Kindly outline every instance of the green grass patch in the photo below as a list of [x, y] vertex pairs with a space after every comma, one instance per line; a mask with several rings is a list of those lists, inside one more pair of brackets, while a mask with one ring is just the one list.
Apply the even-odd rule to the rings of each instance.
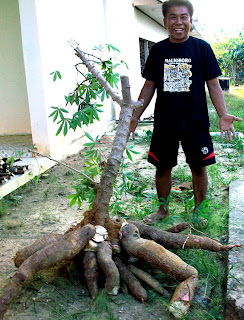
[[[227, 107], [228, 113], [244, 119], [244, 111], [243, 107], [244, 99], [244, 86], [239, 86], [241, 87], [230, 87], [230, 90], [225, 92], [224, 93], [225, 102]], [[210, 131], [215, 132], [219, 132], [219, 119], [217, 114], [212, 104], [208, 93], [207, 95], [207, 99], [209, 111], [210, 123]], [[236, 132], [244, 132], [244, 121], [240, 122], [236, 121], [234, 124]]]

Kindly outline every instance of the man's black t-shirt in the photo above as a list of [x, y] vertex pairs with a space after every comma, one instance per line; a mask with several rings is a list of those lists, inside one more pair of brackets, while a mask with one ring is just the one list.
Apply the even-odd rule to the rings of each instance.
[[188, 40], [182, 43], [172, 43], [169, 38], [157, 43], [152, 47], [143, 73], [143, 77], [148, 80], [156, 82], [157, 94], [154, 116], [154, 127], [159, 129], [168, 128], [179, 130], [184, 129], [205, 128], [209, 128], [209, 122], [205, 89], [205, 82], [221, 75], [221, 72], [214, 54], [209, 44], [207, 42], [190, 36]]

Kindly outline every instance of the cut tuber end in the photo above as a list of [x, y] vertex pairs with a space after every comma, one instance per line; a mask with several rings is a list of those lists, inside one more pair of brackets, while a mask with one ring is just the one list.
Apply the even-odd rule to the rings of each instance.
[[228, 251], [236, 247], [242, 247], [243, 245], [239, 243], [234, 245], [229, 245], [225, 246], [225, 250]]
[[111, 291], [107, 292], [109, 291], [105, 292], [110, 295], [117, 295], [119, 290], [119, 287], [114, 287]]
[[185, 301], [181, 300], [179, 301], [174, 301], [169, 307], [169, 311], [173, 314], [175, 318], [179, 319], [183, 319], [187, 313], [190, 307], [190, 303], [189, 301]]

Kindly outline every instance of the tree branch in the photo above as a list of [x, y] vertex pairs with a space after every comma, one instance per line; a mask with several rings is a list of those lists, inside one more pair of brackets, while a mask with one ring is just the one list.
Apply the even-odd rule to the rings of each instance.
[[[115, 101], [121, 106], [123, 105], [123, 101], [121, 97], [115, 92], [111, 86], [98, 71], [90, 62], [85, 56], [84, 52], [83, 51], [79, 49], [78, 44], [74, 41], [69, 41], [70, 44], [76, 52], [76, 54], [83, 62], [89, 71], [96, 77], [99, 82], [104, 88], [106, 91], [111, 97], [113, 101]], [[131, 100], [131, 105], [135, 108], [142, 106], [144, 101], [142, 100], [135, 102]]]

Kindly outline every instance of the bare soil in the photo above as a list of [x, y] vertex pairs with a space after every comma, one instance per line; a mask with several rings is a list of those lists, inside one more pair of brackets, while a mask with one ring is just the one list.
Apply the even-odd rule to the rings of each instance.
[[[0, 263], [1, 267], [0, 280], [0, 289], [5, 285], [7, 281], [17, 270], [11, 259], [19, 249], [30, 244], [37, 239], [49, 233], [63, 233], [72, 225], [82, 220], [83, 212], [88, 208], [88, 204], [83, 203], [81, 209], [77, 209], [77, 206], [69, 207], [69, 201], [66, 197], [74, 192], [72, 187], [79, 181], [79, 175], [66, 167], [57, 165], [34, 181], [30, 182], [7, 197], [5, 201], [7, 212], [0, 219]], [[75, 275], [58, 277], [51, 282], [46, 275], [36, 276], [34, 281], [25, 288], [22, 294], [9, 308], [5, 316], [5, 320], [13, 320], [36, 319], [40, 320], [55, 319], [132, 319], [149, 320], [160, 319], [169, 320], [174, 318], [166, 310], [166, 301], [158, 294], [151, 292], [148, 304], [142, 304], [129, 294], [121, 291], [117, 297], [108, 297], [102, 292], [95, 302], [90, 298], [82, 279]], [[141, 170], [149, 179], [149, 185], [150, 189], [154, 188], [154, 168], [148, 165], [145, 159], [148, 147], [143, 144], [136, 145], [135, 149], [141, 151], [141, 155], [135, 156], [139, 161]], [[79, 170], [84, 166], [84, 149], [77, 154], [65, 160], [67, 164]], [[106, 154], [114, 137], [109, 135], [102, 138], [100, 142], [105, 149], [104, 153]], [[184, 158], [182, 154], [179, 161], [183, 164]], [[139, 166], [137, 162], [132, 166]]]

